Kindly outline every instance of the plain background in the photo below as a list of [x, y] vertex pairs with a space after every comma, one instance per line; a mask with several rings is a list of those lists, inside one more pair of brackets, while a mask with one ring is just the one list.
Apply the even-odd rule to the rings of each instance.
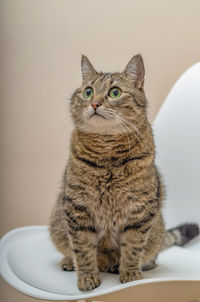
[[[97, 70], [110, 71], [119, 71], [123, 69], [130, 58], [137, 53], [142, 53], [145, 62], [146, 72], [145, 90], [149, 103], [149, 117], [152, 121], [173, 84], [182, 73], [189, 67], [200, 60], [200, 0], [169, 0], [165, 1], [157, 0], [54, 0], [1, 0], [0, 15], [0, 25], [1, 65], [0, 70], [1, 82], [0, 95], [1, 99], [0, 140], [1, 163], [0, 216], [0, 236], [13, 228], [28, 225], [36, 225], [47, 224], [51, 209], [58, 193], [60, 182], [68, 154], [70, 134], [72, 127], [68, 109], [69, 100], [73, 90], [81, 84], [80, 59], [82, 53], [88, 56]], [[5, 302], [18, 301], [22, 302], [35, 300], [16, 292], [1, 281], [0, 300]]]

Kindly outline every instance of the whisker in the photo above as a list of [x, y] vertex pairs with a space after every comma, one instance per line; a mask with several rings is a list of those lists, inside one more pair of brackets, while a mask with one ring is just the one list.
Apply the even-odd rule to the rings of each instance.
[[129, 153], [131, 149], [131, 145], [130, 140], [128, 134], [129, 133], [131, 132], [125, 130], [128, 129], [129, 130], [125, 123], [124, 123], [118, 114], [116, 115], [115, 113], [115, 118], [119, 120], [119, 124], [122, 128], [123, 129], [125, 134], [127, 137], [128, 142], [129, 146]]
[[80, 117], [77, 118], [78, 122], [78, 125], [80, 125], [80, 124], [83, 120], [88, 114], [88, 110], [84, 110], [81, 114]]
[[127, 120], [122, 119], [122, 120], [125, 124], [127, 128], [127, 129], [132, 130], [131, 132], [131, 133], [135, 134], [134, 135], [141, 144], [141, 141], [134, 131], [133, 130], [136, 130], [135, 129], [131, 124], [126, 121]]
[[[129, 145], [129, 152], [131, 147], [130, 145], [130, 141], [129, 137], [127, 133], [132, 133], [137, 139], [140, 143], [142, 143], [141, 142], [140, 138], [136, 135], [135, 131], [141, 136], [145, 139], [146, 139], [137, 128], [136, 126], [130, 123], [122, 117], [120, 116], [123, 115], [125, 118], [126, 116], [122, 114], [120, 113], [119, 115], [117, 112], [110, 108], [106, 108], [106, 111], [104, 108], [104, 112], [109, 113], [111, 117], [113, 117], [119, 121], [121, 126], [123, 125], [123, 130], [125, 130], [124, 134], [125, 133], [126, 134]], [[125, 129], [125, 127], [128, 130], [127, 132]]]
[[130, 123], [127, 121], [123, 119], [123, 120], [128, 126], [134, 130], [139, 134], [141, 138], [143, 138], [150, 147], [152, 147], [152, 146], [148, 140], [139, 130], [135, 125]]
[[[131, 149], [131, 147], [130, 140], [128, 135], [126, 131], [123, 127], [124, 125], [120, 123], [119, 125], [122, 130], [121, 134], [122, 133], [126, 133], [124, 134], [126, 135], [129, 147], [129, 153]], [[123, 130], [124, 130], [124, 131], [123, 132]]]
[[[110, 111], [114, 113], [114, 114], [118, 114], [116, 111], [111, 108], [106, 108], [107, 111]], [[141, 120], [134, 117], [131, 117], [132, 120], [140, 122], [138, 121], [142, 121]], [[127, 116], [122, 113], [120, 113], [120, 116], [122, 116], [126, 118], [127, 120]]]

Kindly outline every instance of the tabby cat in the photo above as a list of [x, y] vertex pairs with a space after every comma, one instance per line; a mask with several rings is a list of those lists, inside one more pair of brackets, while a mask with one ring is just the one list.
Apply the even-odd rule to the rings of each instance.
[[78, 286], [80, 290], [90, 290], [100, 285], [99, 271], [119, 273], [119, 278], [122, 283], [142, 279], [142, 271], [151, 269], [155, 267], [155, 260], [160, 250], [174, 244], [183, 245], [199, 233], [199, 227], [194, 224], [185, 224], [169, 231], [165, 230], [161, 212], [164, 191], [160, 176], [154, 162], [155, 152], [154, 142], [151, 127], [148, 121], [146, 112], [147, 104], [143, 88], [145, 75], [143, 61], [141, 55], [136, 55], [130, 60], [122, 73], [98, 73], [91, 64], [87, 57], [82, 56], [82, 86], [75, 91], [72, 97], [70, 107], [73, 120], [75, 126], [71, 138], [70, 155], [64, 176], [62, 189], [60, 195], [51, 215], [50, 231], [51, 237], [56, 247], [65, 256], [60, 264], [62, 269], [69, 271], [76, 269], [78, 277]]

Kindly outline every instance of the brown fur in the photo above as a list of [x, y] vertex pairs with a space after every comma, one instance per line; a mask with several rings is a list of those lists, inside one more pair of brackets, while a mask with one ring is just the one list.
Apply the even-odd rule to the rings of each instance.
[[[105, 74], [96, 72], [86, 57], [82, 56], [82, 64], [83, 82], [82, 87], [76, 90], [71, 100], [71, 111], [75, 126], [71, 139], [70, 155], [64, 177], [62, 190], [51, 216], [50, 232], [52, 240], [59, 251], [65, 256], [61, 263], [61, 267], [66, 270], [76, 269], [78, 276], [78, 287], [82, 290], [90, 290], [100, 285], [99, 271], [119, 272], [120, 282], [126, 282], [142, 278], [142, 270], [150, 269], [155, 266], [155, 260], [162, 247], [166, 234], [161, 213], [162, 200], [164, 195], [160, 177], [154, 162], [155, 151], [152, 131], [146, 116], [146, 98], [143, 90], [144, 76], [144, 68], [141, 56], [137, 55], [131, 59], [122, 73]], [[112, 86], [120, 87], [122, 94], [118, 99], [112, 99], [108, 94]], [[84, 99], [83, 92], [88, 86], [93, 88], [94, 94], [90, 100]], [[92, 104], [98, 104], [96, 112], [101, 115], [94, 115]], [[175, 243], [174, 237], [167, 236], [171, 240]]]

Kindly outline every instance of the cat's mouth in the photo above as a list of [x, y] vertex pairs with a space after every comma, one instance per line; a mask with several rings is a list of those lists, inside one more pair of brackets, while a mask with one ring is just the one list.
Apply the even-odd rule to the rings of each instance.
[[101, 114], [100, 114], [95, 111], [90, 117], [90, 118], [97, 117], [97, 116], [105, 119], [106, 117]]
[[116, 126], [118, 125], [118, 121], [107, 111], [101, 110], [99, 107], [98, 110], [90, 110], [93, 108], [89, 108], [89, 109], [85, 115], [85, 117], [81, 125], [81, 129], [83, 129], [88, 132], [98, 133], [99, 132], [109, 133], [113, 131], [114, 128], [115, 133], [117, 128]]

